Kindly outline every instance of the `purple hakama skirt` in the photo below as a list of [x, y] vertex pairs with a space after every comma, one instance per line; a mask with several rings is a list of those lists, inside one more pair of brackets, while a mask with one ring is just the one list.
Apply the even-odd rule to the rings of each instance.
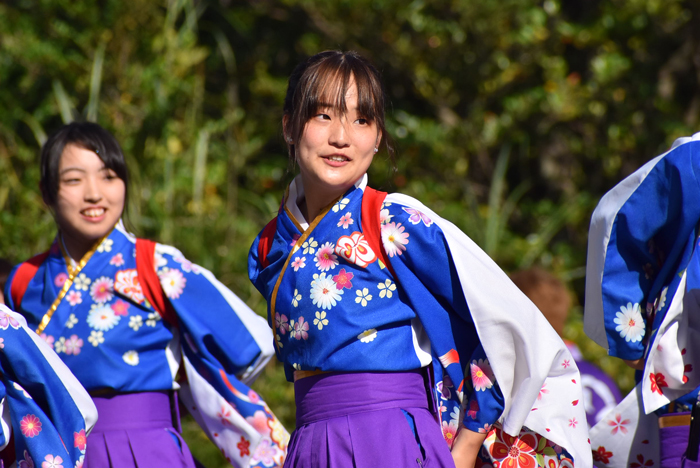
[[[686, 459], [685, 455], [689, 441], [690, 425], [677, 425], [679, 426], [662, 427], [659, 432], [660, 452], [660, 468], [700, 468], [700, 460], [694, 461]], [[669, 416], [690, 415], [689, 411], [688, 413], [675, 413], [669, 414]]]
[[179, 417], [176, 401], [171, 402], [171, 392], [144, 392], [131, 394], [120, 394], [109, 397], [93, 397], [98, 413], [98, 421], [87, 439], [87, 448], [83, 468], [194, 468], [195, 464], [187, 446], [174, 426], [173, 421], [179, 426]]
[[455, 467], [453, 460], [436, 418], [429, 408], [435, 408], [425, 384], [423, 371], [395, 373], [368, 372], [364, 373], [326, 373], [304, 378], [295, 382], [296, 418], [296, 429], [291, 437], [285, 467], [306, 468], [435, 467]]

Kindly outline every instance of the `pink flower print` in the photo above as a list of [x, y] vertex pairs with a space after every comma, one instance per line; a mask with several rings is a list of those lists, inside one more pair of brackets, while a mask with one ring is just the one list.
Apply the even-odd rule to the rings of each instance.
[[45, 456], [45, 461], [42, 462], [42, 468], [63, 468], [62, 462], [63, 463], [62, 457], [61, 457], [57, 455], [55, 456], [50, 454]]
[[20, 426], [22, 434], [26, 437], [31, 438], [35, 437], [41, 432], [42, 428], [42, 424], [38, 417], [33, 414], [28, 414], [23, 417], [20, 422]]
[[118, 253], [112, 257], [109, 263], [111, 265], [119, 267], [123, 265], [125, 262], [122, 253]]
[[570, 367], [570, 360], [566, 359], [562, 361], [562, 367], [566, 368]]
[[405, 227], [398, 223], [391, 222], [382, 226], [381, 231], [382, 240], [385, 251], [391, 257], [399, 255], [406, 250], [406, 245], [408, 242], [409, 233], [405, 232]]
[[484, 426], [479, 428], [478, 429], [478, 433], [486, 434], [487, 433], [491, 430], [491, 426], [488, 424], [484, 424]]
[[337, 225], [339, 227], [343, 226], [343, 229], [347, 229], [350, 224], [351, 226], [354, 222], [354, 220], [353, 220], [350, 212], [347, 213], [341, 217]]
[[338, 265], [338, 261], [337, 257], [334, 253], [335, 246], [331, 242], [327, 242], [319, 248], [315, 256], [315, 263], [317, 267], [320, 271], [327, 271], [333, 269]]
[[128, 310], [130, 306], [130, 304], [120, 299], [119, 298], [116, 302], [111, 305], [111, 307], [114, 312], [116, 316], [127, 316], [128, 314]]
[[304, 339], [304, 340], [308, 339], [308, 335], [309, 325], [305, 320], [303, 316], [298, 318], [300, 319], [295, 323], [294, 328], [295, 336], [294, 336], [297, 340]]
[[426, 227], [429, 227], [433, 222], [427, 215], [415, 209], [411, 208], [403, 207], [403, 209], [406, 213], [410, 214], [409, 221], [411, 224], [415, 225], [422, 221]]
[[54, 283], [56, 287], [63, 287], [64, 284], [68, 278], [67, 274], [63, 272], [60, 272], [54, 279]]
[[296, 273], [300, 268], [304, 268], [306, 266], [305, 261], [305, 257], [296, 257], [292, 263], [291, 265]]
[[253, 456], [251, 461], [251, 465], [261, 462], [263, 466], [273, 466], [275, 462], [274, 457], [276, 454], [277, 450], [272, 444], [271, 440], [267, 438], [263, 438], [260, 442]]
[[284, 314], [280, 314], [276, 312], [275, 315], [276, 326], [280, 333], [283, 335], [290, 329], [290, 326], [288, 322], [288, 318]]
[[4, 311], [0, 311], [0, 329], [6, 330], [8, 327], [12, 327], [14, 329], [18, 329], [20, 326], [19, 322], [10, 314]]
[[545, 388], [546, 386], [546, 382], [545, 382], [539, 392], [537, 399], [540, 400], [547, 394], [549, 393], [549, 390]]
[[78, 291], [71, 291], [66, 295], [66, 299], [72, 307], [73, 306], [83, 303], [82, 302], [82, 293]]
[[488, 359], [479, 359], [471, 362], [470, 366], [472, 383], [476, 391], [483, 391], [492, 387], [493, 386], [494, 376], [490, 365]]
[[256, 410], [253, 416], [246, 417], [246, 421], [252, 426], [256, 429], [256, 431], [263, 435], [268, 435], [270, 432], [270, 428], [268, 424], [268, 418], [264, 411], [260, 410]]
[[458, 427], [458, 422], [453, 420], [448, 423], [447, 421], [442, 421], [442, 430], [443, 436], [449, 447], [451, 449], [453, 443], [455, 438]]
[[290, 245], [291, 248], [295, 247], [298, 240], [301, 237], [300, 234], [294, 234], [292, 240], [289, 245]]
[[35, 468], [35, 466], [32, 458], [29, 454], [27, 450], [24, 450], [24, 459], [19, 461], [18, 464], [18, 468]]
[[223, 404], [220, 411], [217, 413], [217, 417], [219, 417], [222, 424], [222, 425], [227, 426], [233, 426], [233, 424], [229, 418], [230, 418], [232, 414], [231, 409], [227, 404]]
[[69, 355], [76, 355], [80, 354], [81, 349], [84, 343], [78, 336], [74, 334], [69, 339], [65, 341], [65, 353]]
[[113, 298], [114, 284], [113, 280], [104, 276], [94, 281], [90, 288], [90, 295], [94, 301], [101, 304], [109, 301]]
[[476, 419], [477, 415], [477, 413], [479, 410], [479, 405], [477, 401], [473, 399], [470, 403], [469, 409], [467, 413], [467, 416], [472, 419]]
[[79, 448], [80, 451], [85, 451], [86, 447], [86, 437], [85, 430], [83, 429], [82, 428], [80, 432], [74, 432], [74, 447]]
[[39, 336], [52, 348], [50, 349], [54, 349], [54, 341], [55, 341], [54, 337], [50, 335], [45, 335], [47, 334], [43, 333]]
[[344, 288], [351, 289], [352, 285], [351, 281], [354, 276], [354, 274], [350, 272], [346, 272], [346, 271], [343, 267], [338, 274], [332, 278], [335, 283], [338, 290], [342, 290]]
[[571, 427], [575, 429], [578, 422], [575, 417], [574, 417], [569, 420], [569, 427]]
[[621, 414], [617, 413], [614, 418], [608, 421], [607, 424], [612, 427], [611, 434], [614, 435], [618, 433], [618, 430], [622, 434], [627, 434], [628, 430], [625, 426], [630, 422], [628, 419], [622, 420]]
[[248, 392], [248, 396], [249, 400], [253, 403], [257, 403], [260, 402], [260, 398], [259, 396], [254, 390], [250, 389]]

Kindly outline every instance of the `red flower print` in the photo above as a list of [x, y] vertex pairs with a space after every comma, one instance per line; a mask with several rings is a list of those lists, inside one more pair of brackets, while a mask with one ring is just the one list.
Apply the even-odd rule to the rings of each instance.
[[221, 410], [217, 413], [217, 417], [219, 417], [222, 424], [222, 425], [227, 426], [232, 426], [233, 424], [229, 419], [232, 414], [230, 408], [226, 405], [222, 405]]
[[614, 455], [612, 454], [614, 453], [606, 451], [605, 446], [599, 446], [597, 450], [592, 451], [593, 459], [596, 462], [601, 462], [605, 464], [609, 463], [610, 458]]
[[618, 433], [618, 430], [622, 434], [626, 434], [629, 430], [624, 426], [630, 423], [629, 419], [622, 420], [621, 414], [617, 413], [614, 418], [608, 421], [607, 424], [612, 427], [611, 434], [614, 435]]
[[533, 468], [537, 467], [536, 452], [538, 445], [537, 437], [532, 433], [522, 433], [517, 437], [513, 437], [499, 429], [496, 429], [496, 439], [490, 449], [490, 453], [495, 462], [500, 460], [500, 468]]
[[25, 437], [32, 438], [36, 436], [41, 432], [42, 428], [42, 424], [40, 420], [36, 416], [32, 414], [28, 414], [21, 419], [20, 424], [21, 432]]
[[244, 457], [245, 456], [250, 455], [250, 449], [249, 451], [250, 441], [246, 440], [242, 435], [241, 437], [241, 441], [236, 445], [240, 452], [240, 457]]
[[650, 381], [651, 389], [652, 393], [656, 392], [663, 396], [663, 387], [669, 387], [665, 380], [665, 376], [661, 373], [650, 373]]
[[479, 410], [479, 405], [477, 401], [473, 399], [470, 403], [470, 405], [469, 409], [467, 413], [467, 416], [472, 419], [476, 419], [477, 415], [477, 413]]
[[638, 463], [635, 462], [630, 464], [630, 468], [648, 468], [653, 466], [654, 464], [653, 460], [649, 459], [645, 461], [644, 457], [642, 454], [638, 454], [637, 457]]
[[[684, 368], [684, 374], [691, 372], [692, 372], [693, 369], [692, 364], [686, 364]], [[688, 381], [688, 377], [684, 375], [682, 381], [683, 383], [687, 383]]]
[[354, 273], [347, 272], [344, 268], [340, 270], [339, 274], [332, 278], [335, 283], [338, 290], [342, 290], [344, 288], [351, 289], [352, 285], [351, 281], [354, 276]]
[[83, 429], [79, 432], [75, 432], [74, 435], [74, 447], [78, 447], [80, 451], [85, 451], [86, 447], [86, 437], [85, 430]]

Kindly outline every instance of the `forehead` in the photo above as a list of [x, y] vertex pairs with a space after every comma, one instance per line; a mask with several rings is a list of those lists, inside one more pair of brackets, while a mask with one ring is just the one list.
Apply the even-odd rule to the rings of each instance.
[[105, 164], [96, 153], [71, 143], [66, 145], [61, 155], [59, 163], [59, 171], [75, 169], [88, 171], [89, 170], [100, 170], [104, 168]]

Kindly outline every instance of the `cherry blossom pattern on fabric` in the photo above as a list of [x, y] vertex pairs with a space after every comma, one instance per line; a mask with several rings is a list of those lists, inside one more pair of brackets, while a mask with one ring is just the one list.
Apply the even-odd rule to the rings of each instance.
[[622, 306], [620, 310], [616, 314], [614, 321], [617, 325], [616, 330], [627, 342], [636, 342], [641, 341], [645, 334], [645, 325], [643, 320], [639, 303], [632, 304], [630, 301], [626, 306]]
[[475, 391], [483, 391], [492, 387], [494, 379], [494, 375], [490, 365], [487, 359], [478, 359], [480, 360], [475, 360], [470, 363], [470, 367], [472, 382]]
[[431, 226], [434, 222], [425, 214], [416, 209], [407, 207], [403, 207], [402, 209], [411, 216], [407, 219], [411, 224], [415, 225], [421, 222], [427, 227]]
[[375, 252], [370, 247], [363, 233], [358, 232], [354, 232], [349, 236], [342, 236], [336, 241], [335, 253], [349, 262], [364, 268], [366, 267], [377, 259]]

